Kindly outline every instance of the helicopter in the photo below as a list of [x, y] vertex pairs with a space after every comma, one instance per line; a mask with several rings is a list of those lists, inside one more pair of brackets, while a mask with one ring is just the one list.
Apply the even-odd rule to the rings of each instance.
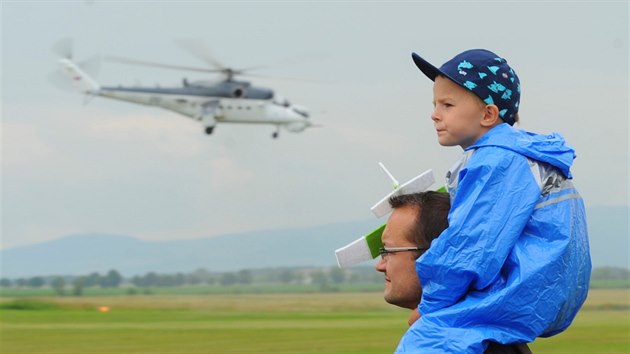
[[[292, 104], [286, 99], [277, 95], [271, 89], [252, 85], [249, 81], [238, 80], [235, 76], [257, 76], [245, 72], [250, 69], [234, 69], [225, 66], [206, 54], [202, 58], [215, 69], [180, 66], [111, 56], [107, 60], [131, 64], [220, 74], [224, 77], [217, 81], [199, 81], [189, 82], [185, 77], [179, 87], [103, 86], [87, 73], [82, 64], [75, 63], [72, 59], [71, 43], [67, 40], [62, 40], [52, 49], [61, 56], [58, 61], [65, 76], [69, 78], [76, 89], [89, 96], [97, 96], [139, 104], [160, 107], [190, 118], [201, 123], [206, 134], [211, 135], [219, 123], [267, 124], [276, 126], [271, 138], [278, 138], [281, 127], [290, 132], [301, 132], [310, 127], [319, 126], [309, 121], [309, 110], [303, 106]], [[190, 51], [200, 57], [198, 52]]]

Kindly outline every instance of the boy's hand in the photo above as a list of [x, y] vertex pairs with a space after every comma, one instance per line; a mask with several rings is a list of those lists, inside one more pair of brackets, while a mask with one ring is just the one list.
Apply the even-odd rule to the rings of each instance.
[[417, 308], [413, 310], [412, 310], [408, 319], [408, 325], [411, 326], [414, 322], [420, 318], [420, 315]]

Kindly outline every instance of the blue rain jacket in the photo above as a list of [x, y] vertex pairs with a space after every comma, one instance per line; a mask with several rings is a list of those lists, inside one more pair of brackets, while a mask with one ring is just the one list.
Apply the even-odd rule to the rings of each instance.
[[483, 353], [490, 341], [504, 344], [532, 342], [536, 337], [552, 336], [567, 328], [586, 298], [591, 270], [585, 211], [582, 199], [572, 184], [570, 170], [575, 154], [560, 134], [540, 135], [517, 129], [502, 123], [488, 132], [473, 145], [466, 149], [462, 158], [448, 173], [447, 182], [452, 204], [449, 216], [449, 226], [431, 245], [430, 249], [417, 260], [416, 267], [423, 289], [419, 310], [422, 317], [410, 327], [399, 343], [396, 353]]

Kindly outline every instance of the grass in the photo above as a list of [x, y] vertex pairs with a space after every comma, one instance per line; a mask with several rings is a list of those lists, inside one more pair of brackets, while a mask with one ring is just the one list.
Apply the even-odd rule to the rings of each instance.
[[[328, 284], [323, 290], [320, 285], [310, 284], [255, 284], [251, 285], [211, 286], [194, 286], [142, 288], [128, 287], [108, 288], [92, 287], [84, 289], [83, 296], [111, 296], [128, 295], [130, 291], [135, 293], [135, 295], [199, 295], [222, 294], [274, 294], [297, 293], [336, 292], [380, 292], [383, 286], [380, 282], [378, 283], [350, 284], [346, 283], [340, 284]], [[27, 297], [39, 297], [56, 296], [55, 291], [51, 287], [33, 288], [4, 288], [0, 287], [0, 298]], [[70, 293], [69, 288], [67, 293]]]
[[[342, 294], [242, 295], [235, 296], [217, 295], [205, 296], [97, 297], [76, 299], [66, 298], [41, 299], [37, 301], [51, 301], [58, 305], [58, 309], [43, 311], [2, 310], [2, 353], [9, 353], [361, 353], [380, 353], [389, 344], [366, 334], [385, 327], [395, 342], [404, 330], [406, 312], [385, 305], [377, 293], [365, 294]], [[103, 314], [94, 309], [105, 304], [112, 310]]]
[[580, 312], [571, 327], [565, 332], [550, 338], [540, 338], [530, 345], [530, 349], [535, 353], [630, 353], [630, 322], [629, 318], [630, 314], [627, 310], [621, 311], [616, 311], [606, 310], [604, 311], [584, 311]]
[[592, 279], [590, 283], [590, 289], [607, 289], [616, 288], [620, 289], [623, 288], [627, 289], [630, 288], [630, 279]]
[[[191, 295], [113, 296], [18, 298], [0, 298], [0, 352], [8, 354], [29, 353], [55, 354], [130, 353], [172, 354], [195, 353], [391, 353], [405, 330], [408, 312], [385, 304], [380, 293], [373, 293]], [[569, 330], [555, 337], [537, 340], [530, 348], [536, 353], [630, 353], [630, 290], [597, 290], [592, 290], [584, 307]], [[108, 306], [111, 310], [107, 312], [96, 311], [100, 306]]]
[[13, 301], [0, 303], [0, 309], [9, 310], [45, 310], [56, 309], [59, 307], [57, 304], [48, 302], [37, 301], [25, 299], [18, 299]]

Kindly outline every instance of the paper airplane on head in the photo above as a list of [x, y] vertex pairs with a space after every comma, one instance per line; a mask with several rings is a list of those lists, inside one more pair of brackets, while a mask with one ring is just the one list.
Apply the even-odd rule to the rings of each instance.
[[392, 192], [383, 198], [370, 209], [378, 219], [379, 218], [390, 213], [392, 209], [389, 203], [389, 198], [400, 195], [417, 193], [425, 191], [435, 182], [434, 176], [432, 170], [428, 170], [419, 175], [397, 188]]
[[[379, 255], [379, 250], [382, 246], [381, 237], [386, 225], [384, 224], [367, 235], [356, 240], [347, 245], [340, 248], [335, 251], [337, 262], [340, 268], [345, 268], [362, 262], [371, 260], [375, 258]], [[379, 218], [389, 213], [393, 210], [389, 204], [389, 198], [399, 195], [418, 193], [425, 191], [435, 182], [432, 170], [428, 170], [400, 186], [395, 178], [389, 172], [382, 163], [379, 163], [383, 169], [394, 183], [394, 191], [383, 198], [371, 208], [374, 215]]]
[[341, 268], [346, 268], [356, 264], [371, 260], [375, 258], [379, 255], [379, 249], [382, 245], [381, 237], [385, 227], [385, 223], [371, 233], [356, 240], [336, 250], [335, 253], [338, 265]]

